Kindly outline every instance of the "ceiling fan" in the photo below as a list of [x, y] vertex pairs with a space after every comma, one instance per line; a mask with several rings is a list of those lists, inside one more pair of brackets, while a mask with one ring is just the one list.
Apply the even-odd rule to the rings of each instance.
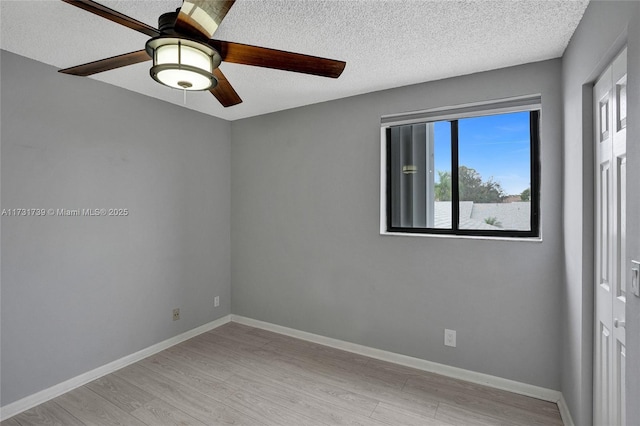
[[146, 61], [153, 60], [153, 66], [150, 71], [151, 76], [159, 83], [182, 90], [209, 90], [225, 108], [238, 104], [243, 101], [218, 67], [222, 61], [335, 78], [340, 77], [346, 62], [244, 44], [211, 39], [213, 35], [236, 0], [184, 0], [182, 6], [174, 12], [165, 13], [159, 17], [158, 29], [113, 10], [91, 0], [61, 0], [67, 3], [152, 37], [146, 44], [144, 49], [60, 70], [59, 72], [80, 76], [86, 76]]

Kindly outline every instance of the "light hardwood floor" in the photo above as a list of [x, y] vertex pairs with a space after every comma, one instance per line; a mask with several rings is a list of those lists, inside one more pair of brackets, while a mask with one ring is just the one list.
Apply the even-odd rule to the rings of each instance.
[[0, 426], [55, 425], [124, 425], [128, 426], [189, 425], [275, 425], [294, 426], [317, 425], [419, 425], [423, 426], [555, 425], [563, 425], [556, 404], [373, 359], [235, 323], [228, 323], [54, 399], [2, 422]]

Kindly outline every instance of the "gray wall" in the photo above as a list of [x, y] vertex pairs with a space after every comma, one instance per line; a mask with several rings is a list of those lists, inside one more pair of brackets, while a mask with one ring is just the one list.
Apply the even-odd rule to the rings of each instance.
[[[638, 88], [640, 73], [640, 38], [639, 34], [640, 16], [640, 2], [591, 2], [563, 57], [564, 147], [564, 239], [565, 285], [563, 293], [563, 347], [562, 390], [576, 425], [588, 425], [592, 423], [593, 292], [594, 273], [593, 268], [593, 190], [592, 93], [592, 84], [628, 40], [629, 126], [627, 130], [629, 184], [640, 181], [640, 148], [637, 143], [640, 122], [633, 117], [640, 117]], [[627, 351], [628, 383], [630, 387], [626, 401], [637, 401], [640, 397], [640, 332], [640, 305], [636, 297], [628, 302]], [[640, 249], [638, 245], [640, 209], [638, 204], [639, 196], [636, 186], [630, 184], [628, 194], [628, 228], [629, 256], [640, 257]], [[628, 419], [640, 419], [640, 406], [629, 402], [629, 411], [636, 414]]]
[[[1, 384], [2, 406], [230, 313], [230, 123], [86, 78], [61, 75], [55, 68], [3, 51], [1, 56], [2, 114], [1, 208], [129, 208], [129, 217], [2, 217]], [[172, 322], [173, 307], [181, 308], [182, 320]], [[221, 307], [213, 310], [213, 296], [221, 296]]]
[[[560, 389], [560, 330], [562, 277], [562, 134], [561, 75], [560, 59], [369, 94], [232, 122], [232, 309], [233, 313], [343, 340], [554, 389]], [[544, 242], [534, 242], [379, 236], [380, 115], [528, 94], [542, 93], [542, 230]], [[443, 346], [443, 328], [457, 329], [458, 348]]]

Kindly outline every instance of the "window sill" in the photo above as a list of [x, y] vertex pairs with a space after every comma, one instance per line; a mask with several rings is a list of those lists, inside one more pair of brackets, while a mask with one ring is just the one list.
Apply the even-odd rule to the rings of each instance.
[[455, 239], [480, 240], [502, 241], [534, 243], [540, 243], [543, 241], [542, 237], [510, 237], [488, 236], [452, 235], [454, 234], [437, 234], [415, 233], [391, 232], [381, 231], [379, 235], [386, 236], [413, 237]]

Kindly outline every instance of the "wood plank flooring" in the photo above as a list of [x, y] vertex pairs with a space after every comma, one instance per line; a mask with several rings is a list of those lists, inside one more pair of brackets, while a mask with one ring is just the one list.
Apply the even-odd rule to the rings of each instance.
[[362, 356], [235, 323], [229, 323], [65, 394], [2, 422], [0, 426], [87, 425], [158, 426], [165, 425], [268, 425], [280, 426], [355, 425], [488, 426], [501, 425], [532, 426], [563, 425], [555, 404]]

